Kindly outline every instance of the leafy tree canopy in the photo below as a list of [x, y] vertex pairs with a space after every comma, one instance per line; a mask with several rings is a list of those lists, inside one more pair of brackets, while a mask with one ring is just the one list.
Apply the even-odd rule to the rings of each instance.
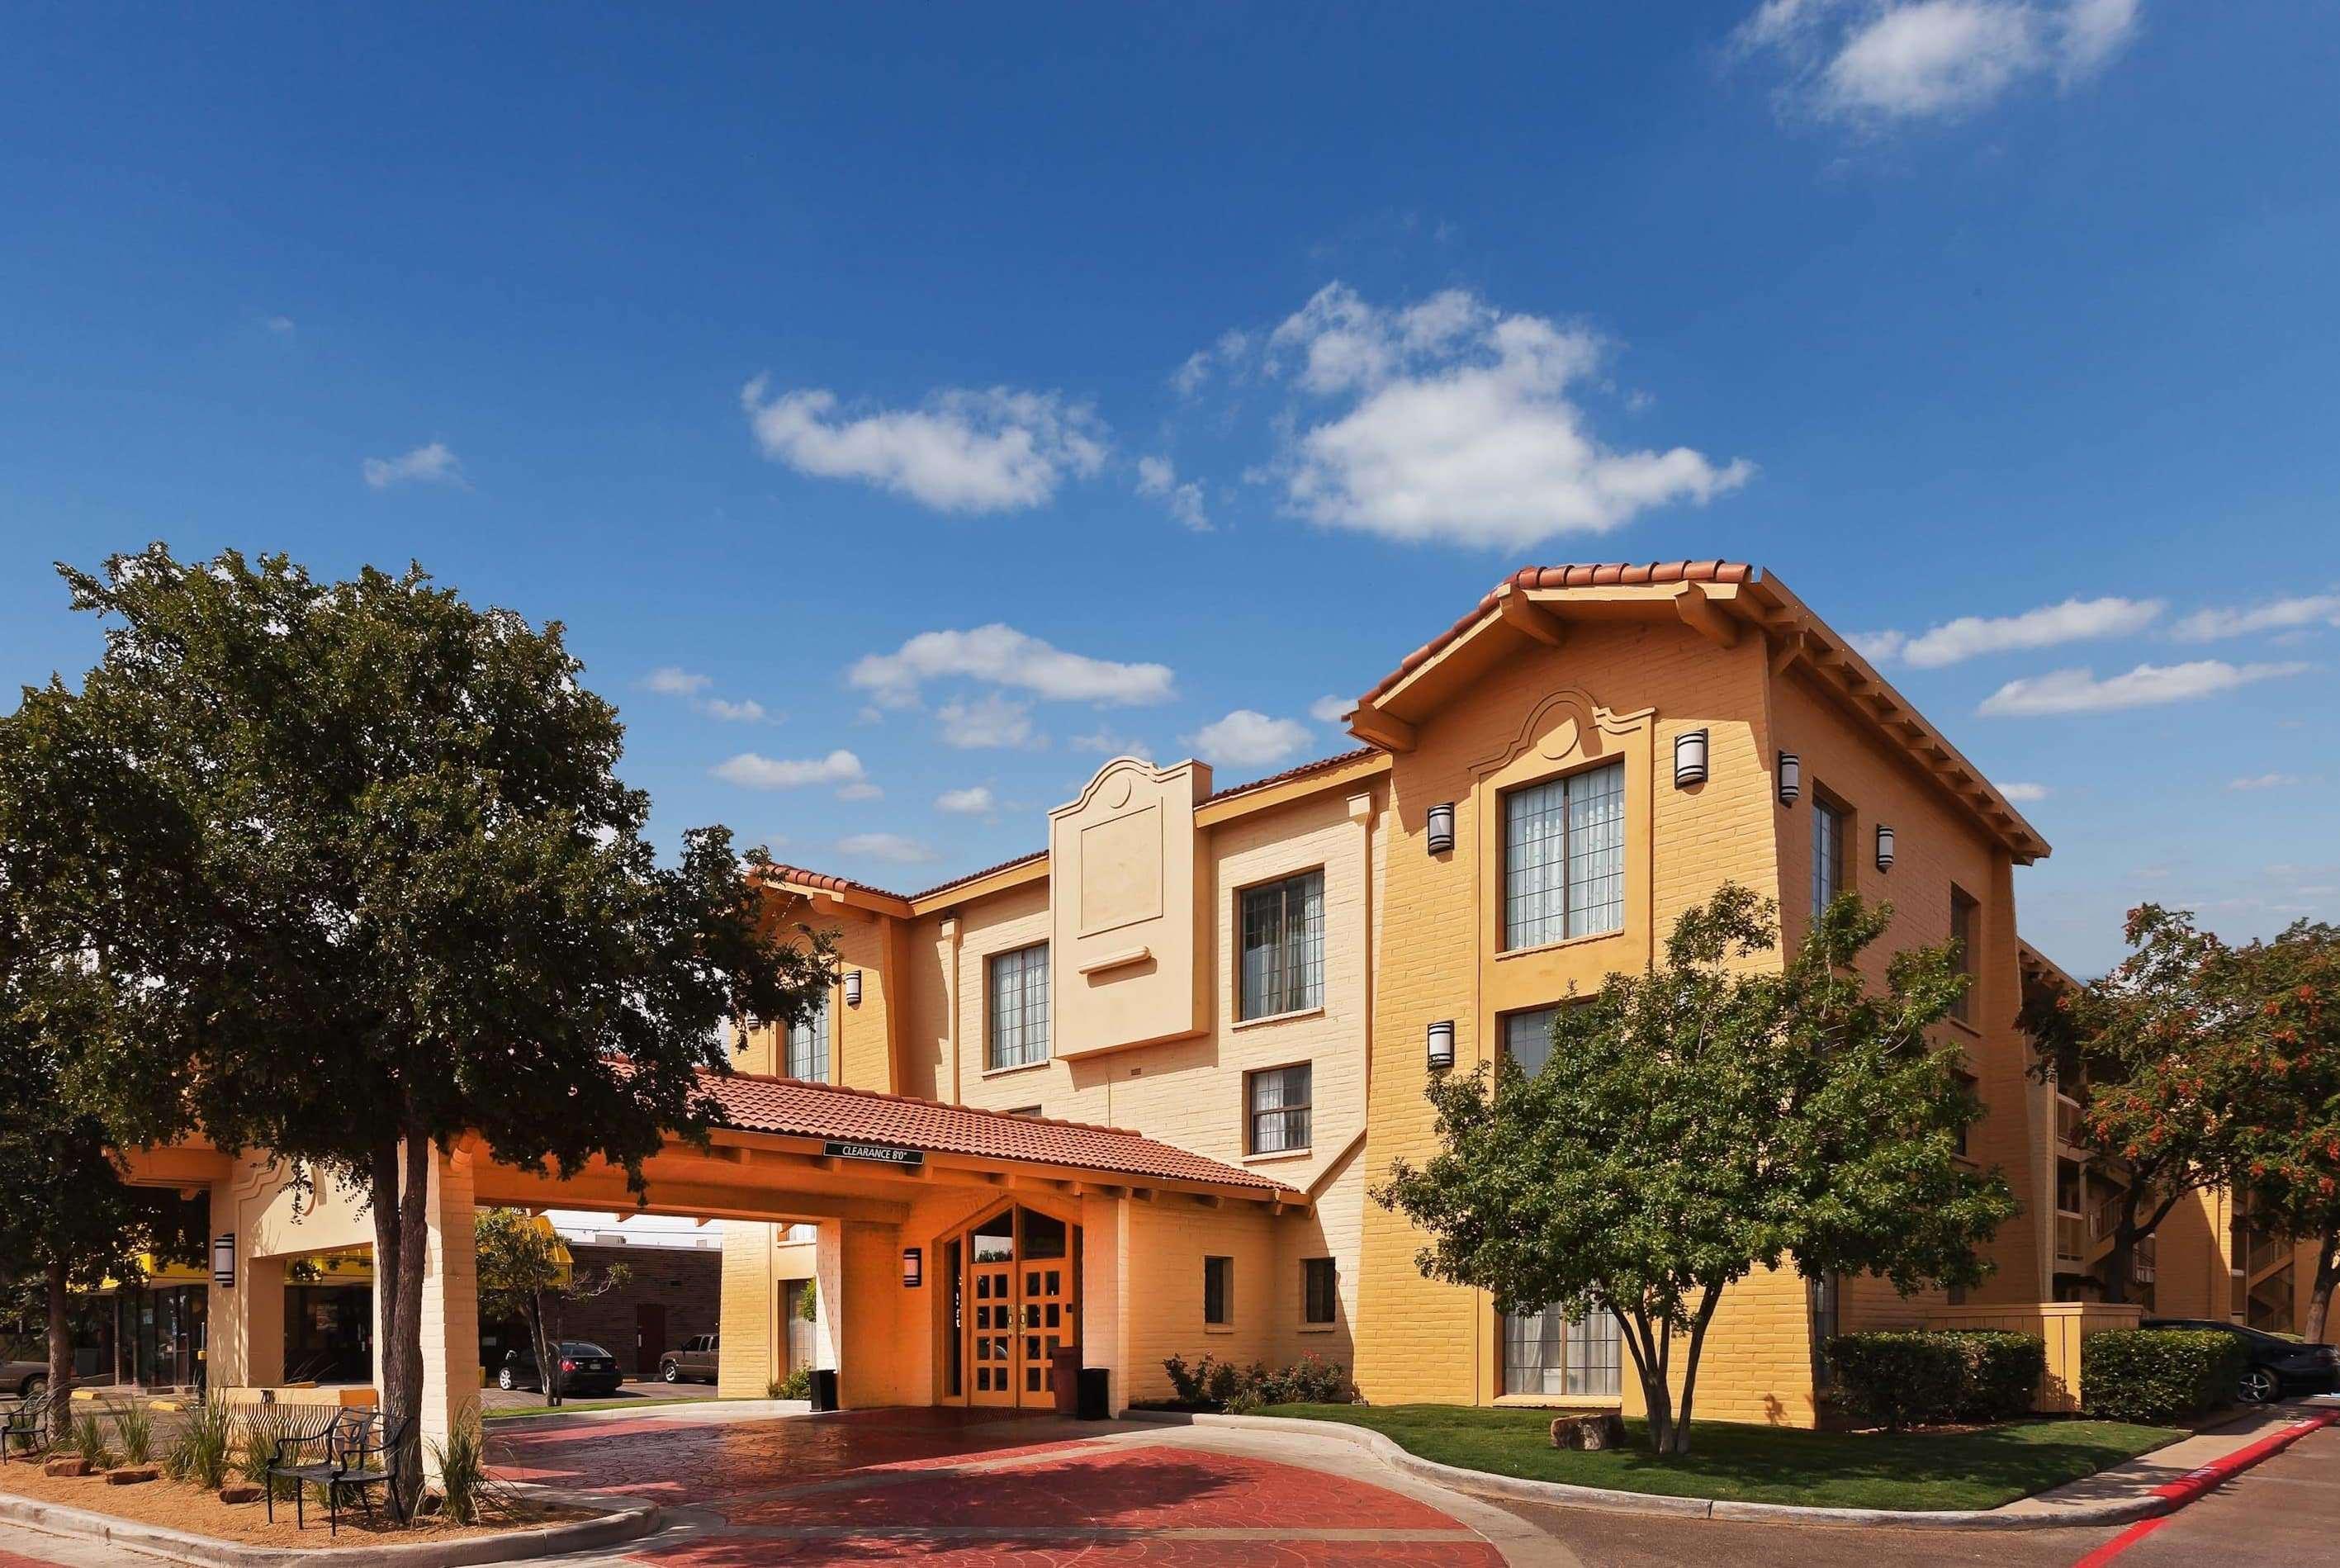
[[[1597, 993], [1559, 1008], [1549, 1064], [1532, 1077], [1509, 1062], [1432, 1082], [1441, 1151], [1419, 1167], [1401, 1160], [1374, 1196], [1430, 1235], [1417, 1262], [1427, 1276], [1487, 1290], [1506, 1313], [1558, 1305], [1573, 1318], [1605, 1311], [1617, 1318], [1644, 1390], [1658, 1452], [1687, 1452], [1699, 1355], [1723, 1289], [1757, 1269], [1788, 1265], [1806, 1274], [1878, 1272], [1902, 1290], [1979, 1280], [1988, 1268], [1975, 1252], [2018, 1207], [1999, 1175], [1972, 1171], [1957, 1156], [1961, 1134], [1981, 1109], [1955, 1070], [1956, 1054], [1928, 1043], [1966, 983], [1949, 948], [1895, 954], [1882, 991], [1872, 991], [1849, 964], [1885, 931], [1891, 911], [1848, 896], [1828, 908], [1799, 951], [1776, 963], [1776, 907], [1733, 885], [1681, 918], [1658, 967], [1610, 976]], [[1678, 1414], [1670, 1390], [1675, 1336], [1686, 1345]]]
[[2315, 1274], [2305, 1332], [2311, 1341], [2324, 1338], [2335, 1285], [2340, 1283], [2340, 927], [2302, 919], [2270, 942], [2254, 942], [2238, 954], [2256, 1015], [2239, 1047], [2247, 1096], [2236, 1106], [2226, 1181], [2237, 1193], [2246, 1194], [2253, 1222], [2278, 1236], [2315, 1246]]

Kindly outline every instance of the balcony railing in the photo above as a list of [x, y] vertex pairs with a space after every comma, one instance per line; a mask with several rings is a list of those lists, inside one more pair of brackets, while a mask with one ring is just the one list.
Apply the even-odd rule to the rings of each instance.
[[2285, 1259], [2291, 1249], [2289, 1244], [2279, 1237], [2254, 1228], [2250, 1236], [2246, 1267], [2249, 1274], [2255, 1277]]
[[2156, 1278], [2157, 1259], [2157, 1237], [2149, 1236], [2139, 1240], [2132, 1250], [2132, 1277], [2137, 1284], [2152, 1284]]
[[2056, 1102], [2056, 1129], [2058, 1142], [2067, 1146], [2077, 1146], [2079, 1141], [2079, 1129], [2081, 1108], [2079, 1103], [2069, 1096], [2058, 1092]]
[[2057, 1260], [2077, 1263], [2085, 1261], [2087, 1235], [2087, 1224], [2081, 1215], [2059, 1210], [2055, 1218], [2055, 1248]]

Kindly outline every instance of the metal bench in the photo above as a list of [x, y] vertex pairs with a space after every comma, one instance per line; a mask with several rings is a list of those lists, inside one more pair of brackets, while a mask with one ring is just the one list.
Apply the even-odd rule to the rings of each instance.
[[21, 1454], [29, 1460], [51, 1450], [70, 1428], [71, 1383], [48, 1388], [26, 1399], [0, 1417], [0, 1464]]
[[371, 1523], [372, 1512], [368, 1488], [392, 1484], [400, 1471], [399, 1433], [386, 1433], [382, 1415], [372, 1410], [344, 1410], [315, 1430], [288, 1434], [276, 1443], [267, 1473], [267, 1513], [273, 1523], [273, 1481], [280, 1477], [293, 1481], [297, 1528], [305, 1528], [305, 1484], [322, 1484], [327, 1491], [330, 1533], [337, 1533], [339, 1506], [345, 1491], [355, 1497]]

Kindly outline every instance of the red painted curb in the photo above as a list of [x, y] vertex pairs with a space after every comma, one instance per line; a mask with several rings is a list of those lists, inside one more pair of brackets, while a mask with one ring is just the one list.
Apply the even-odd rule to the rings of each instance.
[[2075, 1562], [2071, 1568], [2105, 1568], [2131, 1546], [2171, 1523], [2177, 1512], [2226, 1480], [2280, 1452], [2311, 1433], [2340, 1422], [2340, 1411], [2325, 1410], [2306, 1417], [2156, 1489], [2151, 1494], [2169, 1501], [2170, 1507], [2157, 1516], [2138, 1523]]

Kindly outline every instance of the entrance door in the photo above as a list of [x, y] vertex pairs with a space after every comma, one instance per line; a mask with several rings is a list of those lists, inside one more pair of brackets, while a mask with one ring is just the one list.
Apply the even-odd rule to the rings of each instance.
[[658, 1374], [660, 1361], [667, 1349], [667, 1312], [664, 1305], [642, 1303], [636, 1305], [636, 1371], [638, 1375], [653, 1376]]
[[1016, 1403], [1016, 1309], [1014, 1302], [1016, 1244], [1013, 1207], [976, 1228], [970, 1235], [967, 1295], [972, 1306], [967, 1363], [974, 1371], [968, 1398], [973, 1404], [1006, 1406]]
[[1011, 1207], [975, 1228], [967, 1237], [967, 1277], [964, 1290], [966, 1398], [976, 1406], [1049, 1406], [1054, 1401], [1052, 1355], [1060, 1347], [1078, 1345], [1076, 1227], [1033, 1209]]

